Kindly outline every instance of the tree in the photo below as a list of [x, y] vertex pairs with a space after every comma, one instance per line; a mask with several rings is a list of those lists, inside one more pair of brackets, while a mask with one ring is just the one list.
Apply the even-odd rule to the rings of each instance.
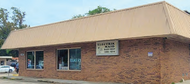
[[28, 25], [22, 23], [26, 20], [24, 20], [26, 14], [24, 13], [26, 12], [21, 12], [20, 10], [15, 7], [11, 7], [11, 8], [13, 11], [14, 16], [13, 14], [12, 18], [15, 28], [20, 29], [28, 27]]
[[78, 14], [80, 15], [76, 15], [72, 17], [72, 19], [84, 17], [86, 16], [84, 15]]
[[0, 8], [0, 42], [1, 40], [0, 44], [1, 42], [0, 46], [2, 46], [2, 45], [10, 32], [11, 32], [12, 29], [13, 31], [14, 26], [13, 28], [13, 23], [12, 23], [8, 21], [8, 15], [9, 11], [8, 13], [7, 9]]
[[[87, 11], [89, 12], [82, 15], [83, 14], [81, 14], [73, 16], [72, 19], [79, 18], [92, 15], [103, 13], [113, 11], [113, 10], [111, 10], [105, 7], [99, 6], [95, 9]], [[117, 9], [113, 9], [115, 10]]]
[[190, 11], [189, 13], [186, 9], [185, 11], [186, 13], [190, 15]]
[[[11, 8], [12, 12], [12, 16], [9, 17], [9, 13], [7, 9], [1, 8], [0, 9], [0, 48], [8, 36], [11, 31], [16, 29], [20, 29], [25, 28], [30, 26], [27, 25], [22, 23], [26, 20], [24, 20], [26, 14], [24, 13], [26, 12], [21, 12], [20, 10], [15, 7], [13, 7]], [[12, 50], [0, 50], [0, 56], [5, 55], [7, 55], [18, 56], [18, 51]]]
[[112, 11], [111, 10], [105, 7], [98, 6], [97, 8], [93, 10], [89, 10], [89, 12], [85, 14], [87, 14], [87, 16], [92, 15], [103, 13], [108, 12]]

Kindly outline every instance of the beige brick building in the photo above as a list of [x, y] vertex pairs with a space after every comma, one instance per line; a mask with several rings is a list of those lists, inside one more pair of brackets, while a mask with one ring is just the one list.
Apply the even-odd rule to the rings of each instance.
[[20, 76], [41, 77], [74, 80], [96, 81], [111, 82], [132, 83], [136, 84], [140, 83], [145, 84], [166, 84], [179, 81], [183, 78], [186, 79], [190, 79], [190, 58], [189, 54], [190, 32], [190, 16], [184, 12], [165, 2], [156, 3], [145, 5], [127, 9], [119, 10], [107, 13], [95, 15], [77, 19], [44, 25], [20, 30], [12, 31], [2, 47], [2, 49], [19, 49]]

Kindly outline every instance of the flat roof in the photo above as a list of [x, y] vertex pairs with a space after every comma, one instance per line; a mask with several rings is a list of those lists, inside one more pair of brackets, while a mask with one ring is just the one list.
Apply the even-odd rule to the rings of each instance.
[[171, 5], [164, 1], [160, 2], [141, 6], [126, 9], [113, 11], [111, 12], [99, 14], [81, 18], [70, 20], [55, 23], [39, 26], [28, 28], [23, 29], [19, 30], [15, 30], [11, 32], [1, 48], [2, 49], [15, 49], [31, 47], [35, 47], [55, 45], [65, 44], [78, 43], [89, 42], [93, 42], [105, 40], [113, 40], [118, 39], [118, 40], [138, 38], [162, 37], [166, 37], [175, 39], [176, 40], [187, 42], [190, 42], [190, 18], [188, 14]]
[[2, 58], [12, 58], [12, 56], [0, 56], [0, 60]]

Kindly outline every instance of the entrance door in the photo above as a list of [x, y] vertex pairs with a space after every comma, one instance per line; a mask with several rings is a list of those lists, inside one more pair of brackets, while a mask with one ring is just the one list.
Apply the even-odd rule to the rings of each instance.
[[1, 65], [4, 65], [4, 61], [1, 61]]

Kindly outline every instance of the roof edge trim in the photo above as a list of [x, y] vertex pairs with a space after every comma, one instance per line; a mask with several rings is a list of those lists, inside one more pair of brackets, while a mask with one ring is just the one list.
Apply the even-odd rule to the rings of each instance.
[[164, 11], [166, 16], [167, 21], [169, 26], [170, 34], [176, 34], [176, 30], [175, 32], [173, 25], [173, 22], [170, 16], [168, 7], [167, 6], [167, 2], [164, 1], [163, 4]]
[[50, 44], [46, 45], [48, 44], [44, 45], [32, 46], [20, 47], [16, 47], [18, 48], [13, 47], [1, 48], [4, 49], [11, 49], [18, 50], [24, 48], [30, 48], [41, 47], [52, 46], [65, 45], [74, 44], [87, 43], [92, 42], [103, 41], [116, 40], [125, 40], [138, 39], [142, 39], [151, 38], [155, 38], [166, 37], [172, 34], [162, 34], [164, 35], [160, 35], [146, 36], [136, 37], [124, 38], [112, 39], [98, 40], [89, 41], [79, 42], [63, 43], [55, 44], [51, 45], [53, 44]]
[[176, 9], [189, 16], [190, 16], [190, 15], [186, 13], [180, 9], [176, 7], [169, 3], [165, 2], [166, 4]]

